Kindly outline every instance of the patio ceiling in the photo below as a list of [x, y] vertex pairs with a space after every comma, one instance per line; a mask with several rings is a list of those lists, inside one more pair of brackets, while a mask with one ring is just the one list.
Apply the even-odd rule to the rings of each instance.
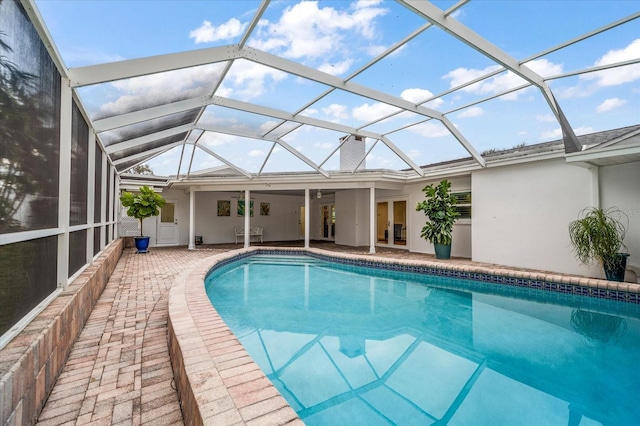
[[[46, 39], [64, 77], [68, 78], [76, 99], [119, 174], [171, 151], [180, 151], [179, 160], [172, 163], [173, 175], [190, 175], [195, 154], [208, 156], [214, 165], [225, 166], [249, 180], [264, 174], [276, 153], [285, 154], [287, 171], [304, 171], [330, 178], [330, 160], [336, 158], [341, 138], [348, 135], [362, 136], [366, 142], [367, 156], [375, 149], [400, 160], [396, 170], [409, 167], [418, 175], [425, 173], [415, 159], [416, 148], [400, 141], [399, 133], [431, 123], [438, 124], [438, 130], [448, 135], [450, 143], [458, 145], [458, 157], [470, 155], [476, 164], [483, 168], [485, 161], [474, 141], [450, 119], [452, 114], [531, 88], [560, 127], [566, 153], [582, 150], [571, 122], [563, 112], [563, 103], [550, 87], [550, 81], [621, 67], [638, 67], [639, 57], [550, 75], [536, 72], [530, 63], [625, 25], [638, 25], [639, 11], [523, 58], [516, 58], [457, 19], [456, 14], [463, 11], [469, 1], [462, 0], [443, 10], [431, 2], [401, 0], [385, 5], [392, 13], [409, 14], [417, 26], [376, 55], [368, 57], [348, 75], [340, 76], [259, 46], [252, 41], [275, 2], [267, 0], [256, 2], [255, 11], [237, 42], [208, 48], [67, 68], [34, 0], [22, 0], [23, 4]], [[460, 49], [491, 65], [475, 78], [456, 84], [445, 90], [418, 100], [386, 89], [365, 78], [359, 78], [397, 55], [426, 33], [435, 31], [455, 40]], [[273, 90], [268, 101], [255, 96], [239, 96], [228, 89], [233, 86], [232, 78], [238, 79], [238, 69], [268, 73], [276, 80], [285, 79], [304, 85], [296, 91], [296, 102], [285, 102], [292, 92]], [[313, 111], [321, 108], [328, 99], [338, 96], [355, 98], [374, 105], [381, 111], [375, 119], [356, 124], [314, 117]], [[508, 76], [511, 83], [488, 95], [460, 105], [438, 101], [468, 93], [470, 87], [486, 83], [500, 75]], [[98, 99], [97, 94], [114, 85], [119, 87], [146, 86], [149, 90], [131, 95], [127, 107], [106, 109], [109, 99]], [[316, 142], [333, 144], [326, 154], [307, 154], [311, 150], [294, 141], [291, 136], [308, 132], [310, 139], [327, 138]], [[250, 171], [231, 152], [229, 146], [234, 146], [245, 157], [255, 152], [262, 153], [259, 165]], [[422, 164], [432, 162], [429, 145], [418, 143]], [[414, 67], [425, 66], [417, 57]], [[224, 146], [215, 140], [226, 137]], [[571, 19], [581, 19], [578, 10]], [[253, 149], [257, 141], [261, 143], [261, 149]], [[184, 80], [194, 83], [186, 87]]]

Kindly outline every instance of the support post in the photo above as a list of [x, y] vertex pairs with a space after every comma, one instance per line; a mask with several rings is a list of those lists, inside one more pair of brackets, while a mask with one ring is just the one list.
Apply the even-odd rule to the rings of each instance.
[[88, 140], [88, 169], [87, 198], [87, 224], [90, 226], [87, 230], [87, 244], [86, 251], [87, 263], [92, 263], [94, 255], [94, 229], [95, 197], [100, 195], [95, 193], [95, 148], [96, 150], [95, 133], [90, 129]]
[[189, 216], [189, 239], [188, 250], [195, 250], [195, 192], [192, 188], [190, 191]]
[[305, 226], [305, 235], [304, 248], [309, 248], [310, 236], [310, 192], [309, 188], [305, 188], [305, 222], [304, 220]]
[[376, 233], [376, 218], [377, 220], [376, 210], [375, 187], [371, 187], [370, 190], [370, 249], [369, 253], [373, 254], [375, 253]]
[[66, 289], [68, 285], [69, 239], [70, 207], [71, 153], [72, 121], [72, 93], [69, 79], [62, 77], [61, 84], [60, 128], [59, 184], [58, 205], [58, 227], [62, 230], [58, 237], [58, 243], [57, 284], [58, 288]]
[[246, 248], [250, 247], [250, 204], [250, 193], [249, 189], [245, 189], [245, 197], [244, 220], [244, 226], [245, 230], [244, 241], [244, 247]]
[[600, 201], [599, 178], [599, 166], [595, 166], [591, 168], [591, 172], [592, 200], [593, 207], [600, 208], [601, 204]]

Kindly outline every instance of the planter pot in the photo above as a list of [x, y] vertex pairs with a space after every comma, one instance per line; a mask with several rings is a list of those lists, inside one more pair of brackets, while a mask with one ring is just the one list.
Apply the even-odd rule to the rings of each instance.
[[627, 259], [630, 255], [626, 253], [618, 253], [617, 258], [614, 265], [610, 269], [606, 266], [604, 267], [606, 279], [610, 281], [623, 282], [625, 274]]
[[438, 259], [450, 259], [451, 245], [452, 244], [434, 244], [436, 257]]
[[143, 236], [141, 237], [135, 237], [135, 244], [137, 249], [137, 253], [147, 253], [149, 244], [150, 237], [148, 236]]

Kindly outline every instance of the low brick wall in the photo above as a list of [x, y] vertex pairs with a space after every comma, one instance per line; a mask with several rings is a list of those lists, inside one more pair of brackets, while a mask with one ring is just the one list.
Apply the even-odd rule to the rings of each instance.
[[4, 348], [0, 351], [0, 425], [25, 425], [34, 424], [67, 360], [72, 347], [83, 328], [97, 301], [111, 276], [122, 253], [124, 244], [122, 238], [111, 243], [98, 258], [80, 275], [18, 335]]
[[182, 408], [184, 423], [188, 425], [267, 425], [286, 424], [290, 426], [304, 426], [302, 421], [245, 350], [209, 301], [204, 286], [205, 276], [214, 264], [257, 250], [257, 248], [247, 248], [206, 258], [191, 269], [183, 272], [174, 282], [169, 295], [169, 351], [177, 390]]

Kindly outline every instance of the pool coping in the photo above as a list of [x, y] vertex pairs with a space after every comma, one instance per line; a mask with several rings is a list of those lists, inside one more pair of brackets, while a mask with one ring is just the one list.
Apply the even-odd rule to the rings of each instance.
[[234, 261], [257, 254], [306, 254], [316, 258], [327, 259], [346, 265], [370, 267], [394, 271], [424, 273], [443, 277], [472, 279], [506, 288], [505, 286], [520, 290], [542, 290], [564, 295], [589, 296], [595, 300], [615, 300], [640, 305], [640, 285], [632, 283], [621, 283], [586, 277], [522, 270], [492, 265], [453, 264], [438, 260], [392, 259], [360, 254], [340, 253], [314, 248], [292, 248], [259, 246], [240, 249], [206, 258], [177, 277], [170, 291], [169, 310], [169, 349], [176, 385], [182, 408], [185, 424], [203, 425], [240, 424], [253, 425], [276, 424], [304, 425], [301, 420], [245, 350], [209, 301], [204, 284], [205, 279], [212, 270]]

